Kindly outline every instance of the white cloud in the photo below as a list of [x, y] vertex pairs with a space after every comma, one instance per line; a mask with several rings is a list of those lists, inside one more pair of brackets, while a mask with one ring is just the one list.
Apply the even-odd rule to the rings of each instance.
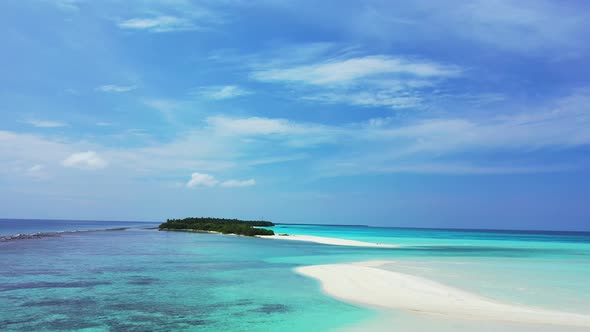
[[252, 76], [256, 79], [262, 81], [272, 81], [295, 82], [317, 85], [326, 85], [341, 84], [353, 82], [369, 77], [382, 76], [386, 74], [405, 75], [410, 75], [414, 77], [450, 77], [459, 75], [461, 71], [458, 67], [441, 65], [433, 62], [417, 61], [382, 55], [374, 55], [340, 60], [335, 60], [287, 68], [275, 68], [265, 69], [254, 72]]
[[35, 127], [42, 128], [55, 128], [68, 126], [68, 124], [63, 122], [53, 121], [34, 119], [29, 119], [25, 121], [25, 122]]
[[367, 107], [389, 107], [395, 109], [413, 108], [418, 107], [422, 104], [422, 98], [416, 95], [412, 95], [407, 92], [400, 93], [383, 90], [378, 90], [376, 91], [370, 91], [346, 93], [335, 93], [331, 92], [316, 94], [310, 94], [301, 98], [305, 100], [314, 101], [331, 104], [343, 103], [353, 105]]
[[117, 26], [122, 29], [155, 33], [161, 33], [199, 30], [200, 31], [209, 31], [215, 28], [217, 25], [225, 23], [227, 8], [223, 8], [223, 11], [215, 9], [217, 7], [213, 2], [205, 1], [167, 0], [158, 0], [154, 1], [141, 1], [135, 4], [136, 9], [129, 14], [128, 19], [121, 19], [116, 22]]
[[201, 186], [212, 187], [216, 186], [219, 182], [220, 181], [216, 180], [214, 176], [207, 174], [195, 172], [191, 174], [191, 178], [186, 184], [186, 186], [190, 188], [195, 187]]
[[272, 83], [283, 86], [285, 90], [276, 89], [277, 93], [282, 93], [296, 99], [333, 104], [344, 104], [367, 107], [384, 107], [397, 109], [406, 108], [422, 108], [426, 100], [433, 98], [433, 92], [441, 93], [438, 88], [444, 81], [463, 78], [465, 69], [457, 65], [441, 63], [428, 59], [420, 59], [401, 56], [377, 54], [365, 54], [360, 47], [351, 47], [330, 43], [305, 43], [299, 44], [278, 45], [271, 50], [259, 53], [240, 54], [230, 50], [222, 50], [211, 55], [209, 59], [240, 70], [246, 66], [250, 68], [250, 77], [261, 82]]
[[177, 101], [169, 99], [149, 99], [144, 101], [144, 104], [161, 112], [170, 112], [176, 109], [180, 106], [180, 103]]
[[120, 93], [132, 91], [136, 89], [137, 87], [133, 85], [134, 86], [130, 86], [110, 85], [103, 85], [98, 87], [97, 86], [96, 90], [104, 92], [116, 93]]
[[228, 99], [244, 96], [252, 94], [252, 92], [241, 88], [237, 86], [233, 85], [226, 85], [224, 86], [215, 86], [201, 87], [196, 89], [195, 94], [203, 96], [208, 98], [217, 100]]
[[186, 187], [190, 188], [202, 186], [205, 187], [214, 187], [218, 185], [225, 187], [244, 187], [256, 185], [256, 181], [254, 179], [242, 180], [236, 180], [232, 179], [221, 182], [212, 175], [203, 173], [194, 172], [191, 176], [191, 179], [186, 183]]
[[223, 137], [237, 137], [241, 139], [250, 136], [254, 138], [259, 138], [277, 140], [287, 146], [293, 148], [307, 148], [328, 143], [335, 143], [341, 134], [342, 129], [337, 127], [325, 126], [320, 124], [314, 123], [293, 122], [286, 119], [257, 117], [241, 118], [222, 116], [213, 116], [207, 118], [208, 129], [212, 131], [216, 136]]
[[221, 183], [221, 186], [224, 187], [243, 187], [252, 186], [256, 184], [256, 182], [254, 179], [251, 179], [247, 180], [228, 180]]
[[96, 126], [102, 127], [106, 127], [113, 126], [113, 123], [109, 122], [98, 122], [97, 121]]
[[333, 104], [345, 104], [366, 107], [384, 107], [398, 109], [423, 107], [423, 102], [427, 99], [433, 98], [437, 86], [446, 80], [460, 78], [464, 72], [460, 66], [442, 64], [433, 61], [386, 55], [372, 55], [358, 56], [359, 50], [332, 50], [323, 48], [324, 54], [317, 54], [312, 58], [303, 59], [300, 63], [295, 64], [287, 60], [272, 61], [267, 64], [259, 63], [253, 66], [251, 77], [259, 81], [283, 84], [286, 88], [285, 93], [294, 94], [296, 99]]
[[279, 118], [252, 117], [244, 118], [221, 116], [211, 116], [206, 119], [208, 126], [219, 134], [226, 135], [291, 135], [314, 134], [312, 133], [320, 134], [329, 130], [329, 127], [318, 124], [295, 122]]
[[62, 161], [62, 166], [69, 167], [85, 169], [99, 169], [107, 167], [108, 163], [103, 159], [94, 151], [89, 151], [85, 152], [81, 152], [72, 154], [68, 157]]
[[38, 165], [35, 165], [28, 169], [30, 170], [28, 171], [35, 172], [42, 170], [44, 168], [43, 165], [36, 164]]
[[[109, 173], [121, 176], [147, 178], [164, 174], [189, 174], [193, 170], [211, 174], [231, 171], [236, 173], [245, 169], [260, 169], [257, 165], [272, 164], [278, 167], [289, 167], [289, 163], [297, 163], [296, 173], [301, 176], [323, 174], [331, 176], [383, 172], [407, 172], [412, 169], [424, 173], [493, 173], [554, 171], [585, 166], [582, 153], [568, 153], [569, 149], [590, 146], [590, 112], [590, 91], [578, 91], [572, 96], [555, 101], [552, 105], [537, 109], [525, 109], [505, 115], [479, 114], [469, 117], [437, 115], [416, 120], [401, 117], [377, 118], [368, 121], [329, 125], [276, 118], [252, 117], [240, 118], [220, 115], [207, 118], [203, 125], [180, 132], [165, 142], [159, 142], [150, 137], [133, 137], [140, 145], [119, 145], [111, 140], [109, 145], [70, 140], [61, 137], [0, 131], [0, 161], [3, 174], [23, 175], [33, 165], [62, 165], [89, 169], [106, 167], [106, 159], [116, 167], [109, 167]], [[117, 139], [127, 143], [134, 133], [122, 132]], [[217, 187], [227, 180], [213, 178]], [[554, 161], [546, 157], [548, 151], [557, 156]], [[58, 176], [64, 169], [50, 170]]]
[[56, 161], [56, 156], [62, 156], [70, 153], [70, 149], [60, 141], [47, 139], [37, 135], [17, 133], [0, 130], [0, 163], [6, 165], [11, 164], [16, 166], [15, 162], [20, 161], [27, 165], [36, 164], [40, 164], [46, 161]]
[[45, 166], [41, 164], [37, 164], [32, 166], [26, 170], [26, 174], [31, 177], [37, 179], [42, 179], [47, 177], [47, 173], [45, 171]]
[[372, 121], [373, 130], [364, 132], [374, 139], [394, 142], [398, 146], [397, 153], [448, 153], [458, 151], [489, 149], [536, 149], [544, 147], [573, 146], [590, 144], [590, 133], [587, 129], [590, 124], [590, 117], [586, 109], [587, 105], [590, 101], [590, 96], [575, 95], [563, 99], [554, 106], [544, 110], [530, 111], [500, 116], [481, 118], [434, 118], [417, 121], [400, 126], [394, 126], [388, 121], [383, 121], [388, 125], [380, 125], [379, 121]]
[[185, 31], [195, 30], [199, 28], [190, 20], [186, 18], [164, 15], [166, 16], [160, 16], [148, 18], [135, 18], [126, 20], [118, 23], [119, 27], [124, 29], [139, 30], [143, 30], [151, 32], [162, 32]]
[[143, 101], [144, 104], [151, 108], [156, 110], [160, 112], [167, 121], [174, 124], [181, 124], [177, 120], [176, 113], [175, 111], [179, 109], [183, 106], [183, 102], [171, 99], [159, 99], [148, 99]]
[[235, 118], [223, 116], [213, 116], [206, 119], [208, 125], [216, 131], [220, 133], [226, 133], [236, 135], [259, 135], [282, 134], [286, 134], [304, 130], [304, 128], [285, 119], [275, 119], [258, 117], [240, 118]]
[[60, 9], [68, 11], [75, 11], [79, 10], [78, 4], [82, 1], [79, 0], [50, 0], [55, 2], [53, 3]]
[[[587, 161], [571, 156], [565, 164], [554, 161], [546, 161], [540, 164], [534, 157], [537, 151], [550, 149], [557, 154], [560, 150], [590, 145], [590, 115], [587, 110], [587, 106], [590, 102], [590, 96], [582, 92], [560, 100], [552, 107], [507, 115], [478, 118], [432, 118], [399, 124], [399, 119], [391, 118], [383, 118], [373, 119], [358, 127], [353, 128], [344, 135], [348, 137], [355, 135], [354, 143], [361, 149], [344, 153], [327, 156], [318, 162], [316, 172], [325, 176], [376, 173], [488, 174], [556, 172], [565, 171], [583, 167]], [[483, 162], [475, 163], [482, 156], [486, 156]], [[514, 153], [518, 154], [518, 158], [514, 159]]]

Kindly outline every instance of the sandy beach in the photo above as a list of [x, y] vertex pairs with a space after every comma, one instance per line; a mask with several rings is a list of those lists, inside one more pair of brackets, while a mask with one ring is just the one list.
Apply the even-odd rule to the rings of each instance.
[[282, 235], [271, 235], [269, 236], [259, 236], [257, 237], [268, 239], [288, 240], [295, 241], [301, 241], [332, 245], [343, 246], [365, 247], [388, 248], [395, 248], [399, 246], [391, 244], [376, 243], [360, 241], [344, 239], [336, 238], [315, 236], [305, 235], [290, 235], [286, 236]]
[[388, 310], [400, 310], [415, 313], [449, 317], [463, 319], [477, 319], [491, 321], [519, 323], [542, 324], [576, 327], [590, 327], [590, 315], [577, 314], [503, 303], [417, 276], [390, 271], [378, 267], [391, 261], [368, 261], [356, 263], [323, 265], [299, 267], [295, 271], [300, 274], [320, 281], [324, 292], [343, 301], [370, 307]]

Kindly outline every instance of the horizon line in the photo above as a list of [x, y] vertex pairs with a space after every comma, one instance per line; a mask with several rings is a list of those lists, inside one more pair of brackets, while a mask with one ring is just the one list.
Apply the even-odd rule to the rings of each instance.
[[[476, 231], [499, 232], [518, 232], [541, 233], [573, 233], [590, 235], [590, 229], [584, 230], [566, 230], [530, 229], [505, 229], [483, 228], [470, 228], [448, 227], [421, 227], [399, 226], [381, 226], [366, 224], [338, 224], [316, 223], [300, 223], [272, 222], [276, 225], [297, 225], [320, 226], [349, 227], [383, 228], [390, 229], [403, 229], [426, 230], [465, 231], [463, 232]], [[1, 217], [0, 221], [7, 220], [18, 220], [41, 221], [70, 221], [93, 222], [122, 222], [145, 223], [162, 223], [163, 221], [128, 220], [112, 220], [90, 219], [63, 219], [59, 218], [53, 219], [29, 218], [11, 218]], [[240, 218], [232, 218], [236, 220]]]

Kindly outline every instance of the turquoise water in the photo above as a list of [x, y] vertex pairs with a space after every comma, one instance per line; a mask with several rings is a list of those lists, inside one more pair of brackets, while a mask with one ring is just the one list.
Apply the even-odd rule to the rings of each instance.
[[[293, 268], [303, 265], [383, 259], [397, 261], [385, 268], [430, 278], [503, 301], [590, 314], [590, 234], [575, 233], [535, 233], [392, 229], [383, 228], [285, 225], [275, 227], [276, 232], [328, 236], [384, 243], [399, 243], [404, 245], [396, 249], [341, 247], [294, 241], [283, 241], [197, 233], [161, 232], [137, 225], [122, 231], [69, 233], [59, 237], [0, 242], [0, 331], [9, 331], [333, 331], [378, 321], [382, 313], [338, 301], [323, 294], [316, 282], [293, 273]], [[407, 331], [403, 326], [422, 324], [423, 318], [407, 318], [400, 312], [399, 327], [391, 326], [391, 330]], [[110, 223], [98, 224], [109, 229]]]
[[[402, 245], [394, 250], [381, 250], [369, 259], [384, 260], [396, 260], [396, 264], [387, 265], [388, 269], [420, 276], [506, 302], [566, 311], [590, 314], [590, 233], [584, 232], [481, 231], [465, 230], [409, 229], [305, 225], [278, 225], [272, 229], [279, 233], [323, 236]], [[302, 264], [307, 260], [316, 264], [326, 261], [335, 263], [367, 260], [366, 254], [355, 254], [355, 249], [347, 249], [347, 254], [324, 257], [305, 257], [295, 262]]]

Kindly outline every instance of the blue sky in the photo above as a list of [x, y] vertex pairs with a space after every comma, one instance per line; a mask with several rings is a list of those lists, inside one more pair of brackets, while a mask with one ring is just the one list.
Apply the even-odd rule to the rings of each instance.
[[279, 222], [366, 224], [386, 226], [590, 230], [590, 42], [590, 5], [582, 1], [333, 1], [155, 1], [11, 0], [0, 2], [0, 213], [1, 217], [131, 220], [160, 220], [168, 217], [209, 216], [268, 219]]

